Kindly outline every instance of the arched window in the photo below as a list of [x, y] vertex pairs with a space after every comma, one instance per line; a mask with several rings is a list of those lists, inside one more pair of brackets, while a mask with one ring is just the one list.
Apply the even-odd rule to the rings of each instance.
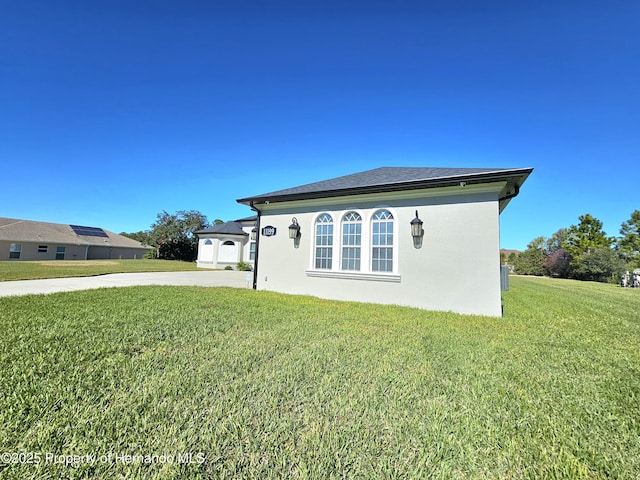
[[315, 225], [315, 245], [314, 264], [316, 269], [332, 269], [333, 245], [333, 220], [330, 214], [324, 213], [317, 218]]
[[362, 227], [362, 217], [357, 213], [352, 211], [344, 214], [342, 221], [342, 269], [359, 271], [361, 268], [361, 249]]
[[388, 210], [382, 209], [375, 212], [372, 222], [372, 271], [389, 272], [393, 272], [393, 246], [394, 224], [393, 216]]
[[228, 240], [222, 243], [219, 249], [218, 254], [218, 262], [225, 263], [236, 263], [240, 260], [239, 255], [239, 249], [237, 244], [232, 241]]
[[206, 239], [204, 243], [204, 245], [212, 245], [212, 241], [210, 239]]

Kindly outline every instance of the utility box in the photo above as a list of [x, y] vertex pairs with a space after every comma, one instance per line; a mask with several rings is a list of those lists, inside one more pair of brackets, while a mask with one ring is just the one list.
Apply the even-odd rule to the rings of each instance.
[[509, 289], [509, 266], [507, 265], [501, 265], [500, 268], [501, 274], [500, 278], [501, 290], [504, 291], [508, 291]]

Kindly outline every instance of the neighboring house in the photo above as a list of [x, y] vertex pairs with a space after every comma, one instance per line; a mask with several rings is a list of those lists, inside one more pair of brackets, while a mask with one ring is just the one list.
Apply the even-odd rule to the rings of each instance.
[[253, 266], [256, 246], [254, 230], [252, 239], [252, 230], [256, 227], [257, 216], [245, 218], [220, 224], [195, 232], [199, 237], [198, 248], [197, 266], [203, 268], [223, 268], [230, 266], [235, 268], [238, 263], [243, 262]]
[[[257, 227], [258, 235], [253, 288], [296, 294], [305, 294], [332, 299], [412, 306], [427, 309], [493, 316], [502, 316], [499, 226], [499, 215], [518, 191], [533, 169], [433, 168], [401, 168], [390, 167], [376, 169], [315, 183], [245, 198], [237, 201], [252, 208], [258, 215]], [[248, 235], [249, 224], [242, 232]]]
[[32, 221], [0, 217], [0, 260], [81, 260], [104, 259], [141, 259], [150, 248], [134, 240], [100, 228]]

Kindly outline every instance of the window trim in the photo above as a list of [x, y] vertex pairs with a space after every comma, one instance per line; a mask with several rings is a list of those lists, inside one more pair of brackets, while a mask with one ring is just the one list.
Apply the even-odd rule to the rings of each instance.
[[12, 243], [10, 244], [9, 253], [9, 259], [12, 260], [17, 260], [21, 258], [22, 248], [22, 244], [20, 243]]
[[372, 272], [363, 273], [354, 271], [307, 270], [305, 274], [309, 277], [342, 279], [372, 281], [377, 281], [393, 283], [401, 283], [401, 275], [397, 274], [393, 274]]
[[[362, 261], [363, 217], [361, 213], [355, 210], [348, 210], [341, 216], [340, 231], [340, 258], [339, 271], [346, 272], [362, 272]], [[344, 226], [350, 224], [358, 226], [360, 231], [353, 234], [346, 233], [347, 236], [352, 236], [360, 242], [356, 244], [344, 243], [345, 235]], [[357, 258], [345, 258], [345, 248], [357, 250], [358, 253]], [[357, 262], [359, 268], [345, 268], [344, 264], [345, 260], [349, 261], [350, 260]], [[357, 215], [358, 219], [356, 220], [348, 220], [345, 218], [349, 215]]]
[[[320, 271], [331, 271], [335, 268], [334, 255], [335, 247], [336, 243], [335, 214], [334, 212], [322, 211], [314, 217], [313, 226], [313, 242], [311, 254], [311, 262], [310, 269]], [[331, 243], [328, 245], [318, 245], [318, 226], [321, 224], [326, 224], [331, 226], [331, 233], [323, 234], [323, 237], [331, 238]], [[318, 257], [317, 252], [318, 248], [328, 249], [330, 256]], [[318, 261], [323, 262], [328, 260], [331, 265], [327, 268], [317, 267]], [[326, 215], [330, 218], [330, 222], [320, 222], [318, 221]]]
[[[374, 280], [390, 282], [401, 282], [401, 277], [399, 270], [399, 232], [398, 225], [399, 217], [394, 208], [386, 205], [377, 205], [367, 209], [351, 208], [336, 210], [324, 210], [318, 213], [313, 219], [313, 239], [310, 250], [309, 267], [306, 271], [307, 277], [337, 278], [359, 280]], [[373, 227], [374, 215], [381, 210], [387, 210], [391, 215], [393, 224], [392, 253], [392, 271], [373, 271]], [[343, 253], [343, 219], [349, 212], [354, 212], [361, 216], [360, 261], [360, 270], [348, 270], [342, 269]], [[332, 218], [333, 226], [333, 248], [332, 269], [315, 268], [316, 248], [316, 227], [318, 219], [326, 214]], [[335, 219], [339, 219], [337, 225]]]
[[[397, 243], [396, 239], [397, 235], [396, 221], [396, 217], [390, 209], [386, 207], [380, 207], [382, 208], [377, 208], [371, 213], [370, 222], [370, 230], [371, 234], [369, 246], [370, 246], [370, 263], [369, 267], [371, 272], [379, 272], [383, 274], [393, 273], [397, 271]], [[374, 223], [392, 223], [392, 241], [390, 245], [386, 243], [384, 244], [374, 245]], [[376, 248], [380, 249], [384, 248], [391, 249], [391, 270], [374, 270], [374, 251]], [[378, 213], [383, 211], [388, 212], [391, 217], [391, 222], [388, 222], [389, 219], [382, 220], [378, 220], [375, 218]], [[389, 235], [387, 233], [380, 235]], [[387, 259], [381, 261], [389, 261]], [[381, 260], [377, 259], [379, 263]]]

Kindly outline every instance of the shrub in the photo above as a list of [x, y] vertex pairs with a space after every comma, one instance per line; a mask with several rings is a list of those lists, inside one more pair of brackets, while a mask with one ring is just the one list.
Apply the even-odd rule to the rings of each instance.
[[608, 248], [598, 248], [589, 253], [586, 253], [573, 259], [571, 263], [571, 276], [576, 279], [583, 280], [614, 283], [618, 282], [622, 273], [624, 272], [625, 266], [624, 262], [615, 251]]
[[158, 258], [169, 260], [178, 260], [192, 262], [196, 260], [197, 256], [197, 243], [187, 239], [180, 239], [178, 240], [167, 240], [158, 246]]
[[236, 265], [236, 269], [239, 271], [252, 271], [252, 266], [249, 264], [245, 262], [240, 262]]
[[516, 274], [542, 276], [545, 272], [543, 268], [543, 264], [545, 259], [544, 253], [541, 249], [533, 248], [529, 248], [517, 256], [514, 261], [514, 270]]
[[548, 255], [546, 257], [543, 264], [544, 269], [547, 275], [554, 277], [567, 278], [569, 274], [570, 268], [571, 257], [565, 249], [559, 247], [559, 249]]

